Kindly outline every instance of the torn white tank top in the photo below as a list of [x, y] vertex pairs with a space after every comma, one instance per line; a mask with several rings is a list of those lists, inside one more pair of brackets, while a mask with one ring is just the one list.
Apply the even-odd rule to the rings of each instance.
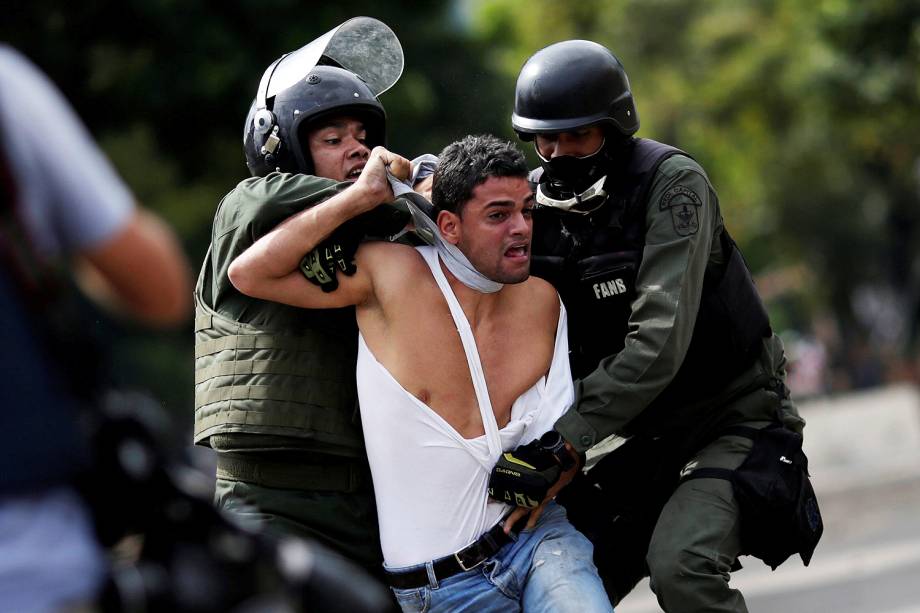
[[383, 552], [387, 567], [401, 567], [424, 562], [448, 555], [470, 544], [495, 524], [510, 510], [509, 506], [489, 499], [487, 492], [490, 471], [502, 453], [533, 440], [545, 433], [572, 403], [574, 395], [568, 356], [566, 312], [561, 304], [550, 371], [513, 403], [509, 424], [498, 429], [471, 328], [439, 264], [437, 252], [433, 247], [417, 247], [426, 261], [448, 304], [465, 350], [486, 434], [467, 440], [429, 407], [404, 389], [376, 359], [360, 334], [357, 367], [357, 383], [364, 434], [374, 483]]

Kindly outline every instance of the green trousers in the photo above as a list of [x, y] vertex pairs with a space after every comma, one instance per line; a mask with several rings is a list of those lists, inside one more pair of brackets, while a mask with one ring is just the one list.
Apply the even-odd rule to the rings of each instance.
[[[716, 478], [701, 478], [684, 481], [668, 499], [655, 525], [646, 557], [651, 586], [661, 607], [669, 613], [714, 612], [747, 613], [747, 608], [741, 592], [729, 586], [730, 573], [740, 551], [740, 510], [729, 481]], [[724, 410], [734, 425], [762, 428], [770, 423], [770, 416], [778, 416], [789, 429], [802, 433], [805, 424], [793, 403], [771, 391], [760, 389], [728, 403]], [[683, 468], [681, 474], [703, 467], [735, 469], [745, 460], [754, 442], [743, 436], [728, 435], [717, 438], [696, 452]]]
[[[692, 479], [681, 484], [667, 501], [655, 526], [646, 557], [651, 585], [663, 610], [669, 613], [710, 612], [747, 612], [743, 594], [729, 586], [730, 573], [741, 548], [739, 528], [740, 512], [729, 481], [722, 479]], [[686, 470], [701, 467], [735, 469], [743, 462], [752, 446], [752, 440], [739, 436], [725, 436], [715, 440], [697, 453], [687, 465]], [[743, 425], [762, 427], [765, 422], [749, 422]]]
[[277, 536], [295, 536], [315, 541], [365, 568], [371, 575], [380, 578], [382, 574], [382, 557], [373, 491], [369, 489], [353, 492], [315, 491], [266, 487], [246, 482], [217, 479], [214, 499], [218, 507], [235, 515], [244, 522], [252, 521], [269, 534]]
[[748, 437], [718, 434], [728, 426], [742, 425], [759, 429], [769, 424], [779, 414], [786, 426], [801, 433], [804, 423], [793, 404], [770, 390], [757, 389], [720, 408], [722, 421], [698, 436], [702, 441], [695, 452], [686, 453], [680, 448], [693, 442], [674, 439], [638, 439], [628, 442], [598, 463], [584, 479], [577, 480], [559, 495], [559, 501], [567, 508], [571, 522], [595, 543], [595, 562], [613, 604], [617, 604], [646, 575], [662, 609], [668, 613], [730, 612], [741, 613], [748, 611], [741, 592], [729, 586], [730, 573], [740, 551], [740, 512], [729, 480], [701, 477], [676, 485], [681, 476], [697, 468], [736, 469], [746, 458], [754, 444]]

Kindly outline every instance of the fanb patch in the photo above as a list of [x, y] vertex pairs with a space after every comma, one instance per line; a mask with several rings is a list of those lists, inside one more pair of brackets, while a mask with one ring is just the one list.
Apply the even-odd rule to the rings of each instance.
[[684, 186], [679, 185], [669, 189], [661, 198], [659, 206], [660, 210], [670, 209], [675, 230], [679, 236], [688, 236], [696, 233], [699, 228], [698, 209], [702, 204], [701, 198], [692, 190]]

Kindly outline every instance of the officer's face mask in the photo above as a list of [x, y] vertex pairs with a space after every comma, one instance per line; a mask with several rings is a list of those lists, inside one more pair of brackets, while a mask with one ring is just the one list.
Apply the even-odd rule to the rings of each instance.
[[551, 158], [545, 158], [535, 146], [537, 153], [541, 160], [544, 172], [537, 188], [536, 200], [538, 204], [582, 214], [587, 214], [595, 210], [603, 204], [607, 195], [603, 187], [606, 180], [605, 168], [608, 160], [604, 153], [604, 142], [594, 153], [582, 157], [564, 155]]

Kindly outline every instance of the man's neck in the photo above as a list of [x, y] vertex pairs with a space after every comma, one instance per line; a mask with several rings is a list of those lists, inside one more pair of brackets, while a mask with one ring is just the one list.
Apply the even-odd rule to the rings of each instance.
[[505, 286], [496, 292], [484, 293], [469, 287], [456, 277], [439, 258], [439, 264], [468, 320], [471, 327], [475, 329], [477, 322], [487, 317], [491, 314], [505, 292]]

